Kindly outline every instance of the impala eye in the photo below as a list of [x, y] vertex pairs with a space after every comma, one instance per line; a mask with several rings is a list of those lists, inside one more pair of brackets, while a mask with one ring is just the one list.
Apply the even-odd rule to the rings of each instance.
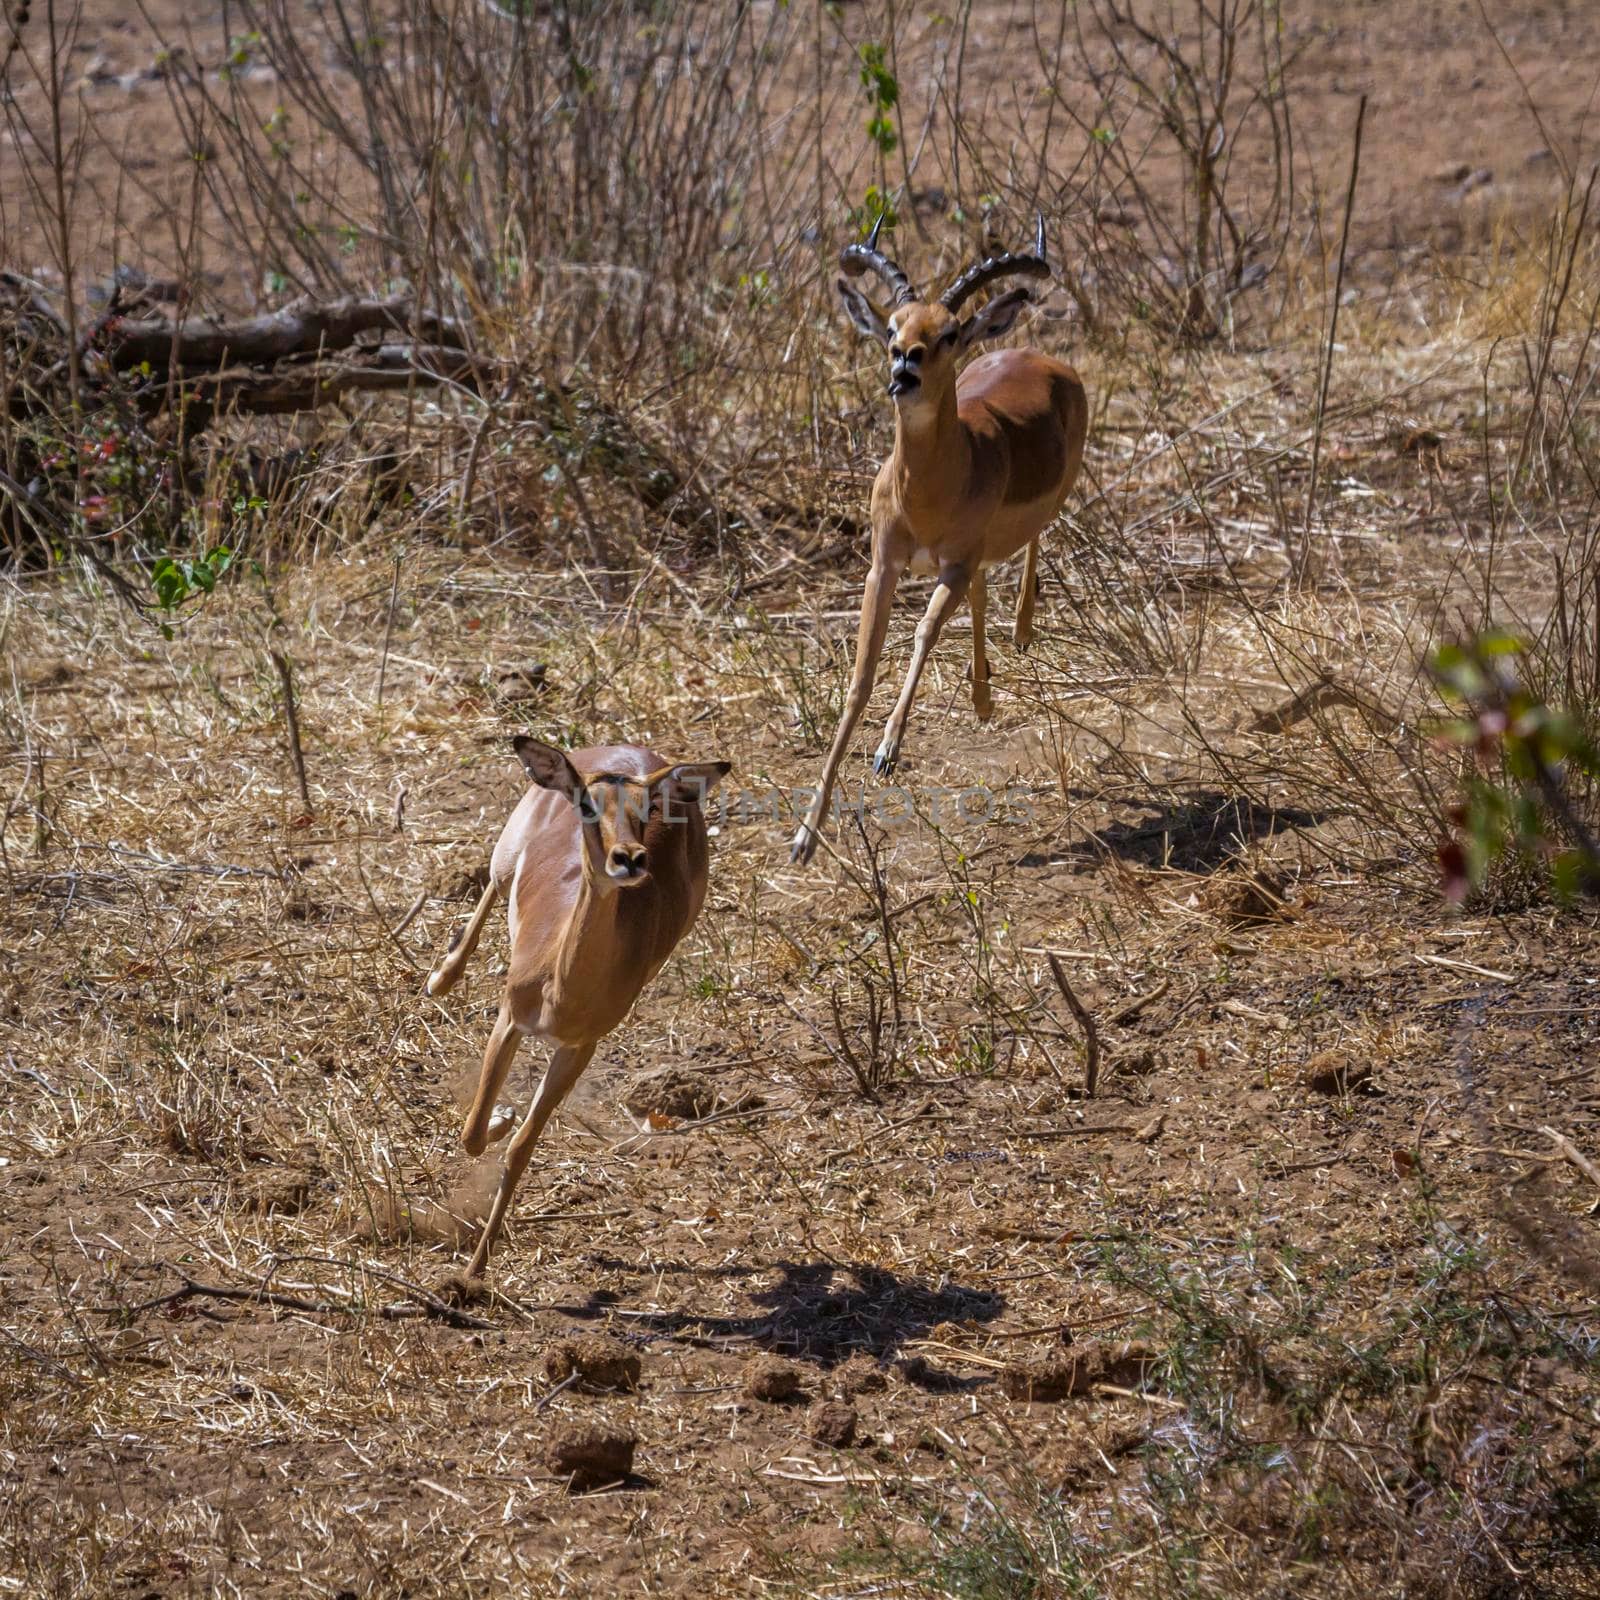
[[579, 815], [585, 823], [595, 823], [599, 821], [601, 813], [590, 795], [585, 791], [580, 796], [578, 803]]

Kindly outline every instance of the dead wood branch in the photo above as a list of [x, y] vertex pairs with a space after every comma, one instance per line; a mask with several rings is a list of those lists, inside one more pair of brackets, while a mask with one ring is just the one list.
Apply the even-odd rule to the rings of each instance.
[[453, 1327], [477, 1330], [494, 1329], [494, 1323], [459, 1310], [416, 1286], [406, 1286], [417, 1307], [401, 1305], [368, 1307], [334, 1301], [315, 1301], [258, 1287], [244, 1288], [198, 1282], [181, 1275], [181, 1288], [129, 1307], [101, 1307], [100, 1311], [118, 1316], [133, 1315], [147, 1310], [174, 1306], [190, 1300], [207, 1299], [259, 1304], [315, 1315], [374, 1315], [385, 1320], [400, 1320], [423, 1316], [435, 1318]]
[[463, 350], [466, 342], [460, 327], [449, 320], [416, 310], [407, 295], [372, 299], [346, 297], [323, 304], [302, 299], [276, 312], [233, 322], [201, 317], [103, 317], [86, 336], [86, 350], [100, 352], [113, 371], [132, 371], [147, 365], [157, 371], [206, 372], [231, 364], [255, 365], [348, 349], [365, 335], [377, 334], [376, 346], [388, 333]]
[[1100, 1045], [1097, 1027], [1092, 1017], [1074, 993], [1054, 952], [1046, 951], [1047, 959], [1056, 984], [1069, 1008], [1084, 1033], [1086, 1057], [1085, 1063], [1084, 1098], [1092, 1098], [1097, 1088], [1100, 1059]]
[[270, 655], [281, 681], [289, 743], [300, 795], [306, 815], [312, 815], [314, 810], [309, 792], [306, 768], [300, 734], [293, 677], [290, 665], [286, 657], [277, 650], [271, 650]]
[[[273, 313], [234, 321], [180, 314], [132, 317], [113, 310], [97, 319], [80, 345], [86, 392], [90, 404], [130, 401], [145, 418], [177, 410], [191, 437], [221, 414], [287, 414], [318, 409], [353, 391], [381, 392], [447, 384], [478, 394], [491, 380], [503, 385], [507, 376], [498, 363], [475, 355], [468, 332], [456, 321], [417, 309], [406, 295], [375, 298], [348, 297], [320, 304], [304, 299]], [[7, 279], [9, 322], [29, 339], [29, 358], [11, 397], [14, 414], [65, 415], [60, 379], [68, 364], [60, 316], [23, 281]]]
[[1590, 1159], [1583, 1155], [1568, 1138], [1550, 1126], [1542, 1126], [1539, 1131], [1555, 1146], [1555, 1155], [1571, 1164], [1600, 1189], [1600, 1170]]
[[240, 366], [184, 378], [171, 388], [154, 384], [140, 395], [141, 407], [149, 414], [167, 409], [174, 401], [185, 416], [186, 426], [191, 433], [218, 414], [285, 415], [315, 410], [335, 403], [351, 392], [403, 392], [416, 385], [458, 384], [476, 393], [484, 366], [457, 348], [401, 345], [384, 347], [343, 360], [292, 362], [265, 372]]
[[1279, 734], [1323, 709], [1340, 706], [1355, 710], [1378, 732], [1391, 733], [1400, 727], [1400, 720], [1380, 705], [1360, 695], [1329, 677], [1322, 677], [1277, 707], [1258, 713], [1246, 726], [1246, 732], [1261, 734]]

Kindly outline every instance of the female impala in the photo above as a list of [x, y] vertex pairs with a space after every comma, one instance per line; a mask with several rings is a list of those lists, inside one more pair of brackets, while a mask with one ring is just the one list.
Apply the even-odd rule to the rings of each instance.
[[639, 746], [611, 746], [564, 752], [522, 736], [512, 742], [532, 785], [508, 821], [493, 852], [490, 880], [462, 937], [427, 983], [428, 994], [442, 996], [456, 983], [498, 897], [508, 898], [511, 951], [507, 984], [461, 1140], [474, 1157], [511, 1128], [511, 1114], [496, 1103], [523, 1034], [535, 1035], [555, 1047], [539, 1089], [512, 1141], [493, 1206], [469, 1268], [469, 1276], [481, 1275], [503, 1224], [514, 1191], [546, 1123], [587, 1066], [600, 1039], [617, 1027], [697, 917], [706, 894], [708, 859], [702, 800], [729, 771], [728, 762], [670, 764]]
[[1084, 389], [1073, 369], [1034, 350], [1008, 350], [982, 355], [957, 376], [956, 361], [973, 344], [1005, 334], [1032, 296], [1026, 287], [1011, 288], [963, 320], [957, 314], [969, 296], [1007, 276], [1048, 277], [1041, 215], [1034, 254], [1002, 254], [969, 267], [934, 304], [922, 301], [902, 270], [876, 248], [881, 216], [866, 244], [845, 247], [840, 267], [854, 277], [871, 269], [884, 280], [896, 303], [887, 319], [844, 277], [836, 284], [854, 327], [887, 347], [896, 417], [895, 447], [876, 478], [871, 499], [872, 547], [850, 688], [817, 790], [792, 844], [792, 861], [810, 862], [844, 754], [871, 693], [897, 583], [904, 570], [938, 575], [939, 580], [916, 634], [910, 669], [874, 760], [874, 773], [886, 777], [895, 765], [920, 677], [940, 631], [965, 597], [970, 602], [973, 625], [972, 701], [980, 721], [992, 715], [985, 638], [986, 567], [1027, 549], [1013, 638], [1019, 650], [1031, 644], [1039, 536], [1063, 506], [1081, 465], [1089, 417]]

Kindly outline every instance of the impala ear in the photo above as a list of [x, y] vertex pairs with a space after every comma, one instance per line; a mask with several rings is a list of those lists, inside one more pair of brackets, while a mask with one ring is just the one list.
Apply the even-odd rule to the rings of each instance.
[[858, 332], [886, 346], [890, 340], [890, 331], [887, 323], [866, 294], [841, 275], [836, 285], [849, 319]]
[[584, 789], [581, 780], [565, 754], [557, 748], [524, 735], [518, 735], [512, 741], [512, 746], [528, 778], [535, 784], [563, 795], [574, 802]]
[[668, 795], [674, 804], [683, 805], [704, 801], [732, 768], [729, 761], [676, 764], [665, 770], [660, 776], [668, 786]]
[[1032, 302], [1032, 293], [1026, 287], [1018, 287], [992, 299], [963, 323], [960, 342], [963, 350], [981, 341], [1001, 336], [1010, 330], [1024, 306]]

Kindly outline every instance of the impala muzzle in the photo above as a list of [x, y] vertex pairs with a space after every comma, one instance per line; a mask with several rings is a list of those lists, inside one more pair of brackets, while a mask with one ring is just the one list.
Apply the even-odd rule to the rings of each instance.
[[920, 374], [915, 356], [894, 358], [891, 363], [891, 376], [887, 391], [891, 397], [897, 397], [916, 390], [921, 384]]

